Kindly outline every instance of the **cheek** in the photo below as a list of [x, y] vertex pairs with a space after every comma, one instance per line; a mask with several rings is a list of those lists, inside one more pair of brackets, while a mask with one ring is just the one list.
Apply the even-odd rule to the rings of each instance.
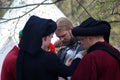
[[65, 36], [64, 41], [69, 41], [70, 40], [67, 36], [66, 38]]
[[81, 41], [81, 44], [84, 45], [82, 46], [86, 48], [87, 47], [87, 43], [84, 39], [84, 41]]
[[64, 40], [69, 41], [71, 40], [71, 36], [66, 36], [64, 39]]
[[49, 37], [48, 42], [51, 42], [51, 38], [50, 39]]
[[52, 38], [51, 39], [50, 37], [49, 42], [51, 42]]
[[81, 40], [81, 44], [84, 45], [85, 43], [85, 41], [83, 40]]

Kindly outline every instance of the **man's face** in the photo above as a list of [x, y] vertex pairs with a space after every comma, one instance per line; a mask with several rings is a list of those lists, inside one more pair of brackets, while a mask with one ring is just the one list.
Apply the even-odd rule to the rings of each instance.
[[88, 38], [87, 36], [83, 37], [81, 35], [80, 40], [80, 41], [84, 48], [88, 49], [90, 46], [89, 36]]
[[57, 37], [64, 43], [62, 44], [69, 44], [69, 43], [72, 38], [70, 31], [72, 30], [60, 30], [55, 32]]
[[51, 40], [53, 36], [53, 34], [50, 34], [50, 35], [42, 38], [42, 48], [47, 51], [49, 51], [49, 45], [51, 42]]
[[47, 45], [48, 47], [51, 42], [52, 37], [53, 39], [53, 34], [52, 34], [48, 36], [46, 42], [47, 40]]

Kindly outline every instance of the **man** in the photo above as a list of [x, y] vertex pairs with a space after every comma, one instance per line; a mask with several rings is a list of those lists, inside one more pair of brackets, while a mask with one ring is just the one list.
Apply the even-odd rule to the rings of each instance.
[[[81, 45], [79, 41], [80, 41], [79, 38], [75, 37], [74, 38], [71, 32], [72, 28], [73, 30], [73, 25], [71, 21], [64, 17], [59, 18], [56, 22], [57, 24], [57, 28], [55, 32], [56, 36], [61, 40], [58, 40], [55, 44], [55, 46], [60, 48], [61, 46], [61, 48], [58, 52], [57, 54], [58, 56], [62, 61], [63, 62], [65, 63], [67, 59], [71, 57], [72, 58], [74, 58], [78, 52], [84, 50], [84, 49]], [[81, 59], [82, 57], [84, 55], [81, 55]]]
[[[2, 80], [16, 80], [16, 60], [18, 55], [19, 49], [16, 45], [15, 45], [11, 51], [7, 54], [5, 58], [2, 66], [1, 79]], [[19, 33], [19, 41], [22, 37], [22, 29]]]
[[[1, 80], [16, 80], [16, 60], [18, 55], [19, 49], [19, 47], [15, 45], [12, 49], [11, 51], [10, 49], [10, 51], [6, 56], [3, 63], [2, 68], [1, 76]], [[46, 50], [49, 51], [53, 53], [55, 52], [55, 50], [54, 45], [50, 43], [49, 46], [50, 47], [46, 46], [49, 47], [44, 49], [48, 49]], [[20, 30], [19, 33], [19, 42], [21, 40], [22, 36], [22, 30]]]
[[42, 18], [33, 15], [33, 16], [30, 17], [26, 23], [22, 33], [22, 38], [19, 44], [20, 49], [19, 52], [17, 60], [17, 67], [16, 71], [17, 73], [16, 80], [58, 80], [58, 76], [62, 76], [65, 77], [73, 74], [73, 72], [77, 66], [77, 63], [78, 65], [80, 59], [78, 58], [74, 59], [71, 65], [69, 66], [64, 65], [66, 64], [61, 63], [61, 62], [57, 55], [50, 52], [49, 51], [48, 47], [51, 42], [51, 38], [52, 38], [55, 31], [57, 27], [56, 23], [53, 20], [49, 19]]
[[81, 44], [87, 49], [87, 54], [83, 57], [81, 61], [77, 67], [77, 70], [76, 68], [75, 72], [72, 77], [72, 80], [120, 80], [120, 76], [119, 78], [120, 72], [120, 52], [111, 45], [110, 45], [109, 41], [110, 31], [111, 27], [109, 23], [105, 21], [96, 20], [96, 19], [89, 17], [91, 18], [89, 18], [83, 22], [77, 27], [75, 27], [72, 31], [73, 35], [75, 36], [79, 36], [81, 40]]

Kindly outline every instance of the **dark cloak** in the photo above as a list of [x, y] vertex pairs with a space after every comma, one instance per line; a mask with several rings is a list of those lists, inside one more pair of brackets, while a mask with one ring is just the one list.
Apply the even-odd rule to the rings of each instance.
[[72, 74], [76, 67], [79, 62], [80, 59], [78, 59], [74, 60], [70, 67], [65, 66], [60, 60], [57, 56], [56, 54], [53, 54], [49, 52], [44, 51], [41, 47], [42, 43], [42, 37], [47, 36], [54, 32], [56, 29], [56, 24], [53, 20], [49, 19], [46, 19], [40, 18], [36, 16], [31, 16], [29, 20], [27, 22], [23, 30], [23, 35], [19, 45], [20, 49], [19, 54], [17, 60], [17, 76], [17, 80], [58, 80], [58, 75], [64, 77], [72, 75]]

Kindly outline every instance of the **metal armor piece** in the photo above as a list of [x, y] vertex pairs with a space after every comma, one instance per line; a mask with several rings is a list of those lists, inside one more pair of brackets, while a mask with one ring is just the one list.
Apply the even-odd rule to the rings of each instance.
[[66, 46], [60, 49], [57, 54], [58, 56], [62, 61], [63, 62], [65, 63], [68, 58], [74, 58], [76, 54], [80, 51], [84, 50], [84, 49], [76, 38], [72, 40], [69, 45]]

